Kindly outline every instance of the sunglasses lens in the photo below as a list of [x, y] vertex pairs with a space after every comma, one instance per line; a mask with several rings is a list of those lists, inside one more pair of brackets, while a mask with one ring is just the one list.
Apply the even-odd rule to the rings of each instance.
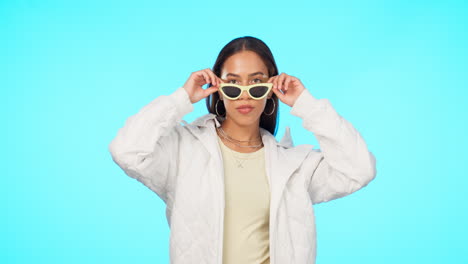
[[238, 88], [233, 86], [225, 86], [221, 89], [223, 89], [223, 91], [226, 95], [226, 96], [234, 98], [238, 96], [241, 92], [242, 91]]
[[266, 86], [257, 86], [250, 89], [250, 95], [251, 93], [252, 97], [259, 98], [263, 96], [268, 91], [268, 87]]

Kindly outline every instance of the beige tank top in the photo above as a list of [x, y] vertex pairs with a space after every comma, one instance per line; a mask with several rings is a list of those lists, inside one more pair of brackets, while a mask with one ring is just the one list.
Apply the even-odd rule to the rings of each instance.
[[252, 153], [243, 153], [232, 150], [223, 143], [218, 136], [218, 140], [222, 152], [224, 167], [225, 195], [224, 231], [223, 252], [223, 264], [236, 264], [240, 263], [253, 264], [269, 264], [269, 224], [270, 190], [268, 181], [266, 177], [264, 151], [264, 147]]

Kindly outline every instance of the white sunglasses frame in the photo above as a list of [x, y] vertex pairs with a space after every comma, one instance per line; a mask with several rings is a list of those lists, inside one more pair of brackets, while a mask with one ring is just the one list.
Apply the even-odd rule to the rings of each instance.
[[[223, 95], [225, 97], [230, 100], [236, 100], [242, 96], [243, 91], [247, 91], [248, 94], [252, 99], [257, 100], [261, 100], [267, 96], [271, 90], [273, 85], [273, 83], [258, 83], [246, 86], [239, 85], [230, 83], [221, 83], [219, 89]], [[268, 89], [263, 96], [259, 98], [253, 97], [250, 93], [250, 89], [257, 86], [266, 86], [269, 88]], [[222, 88], [226, 86], [233, 86], [238, 88], [242, 91], [241, 92], [238, 96], [234, 98], [227, 96], [224, 92]]]

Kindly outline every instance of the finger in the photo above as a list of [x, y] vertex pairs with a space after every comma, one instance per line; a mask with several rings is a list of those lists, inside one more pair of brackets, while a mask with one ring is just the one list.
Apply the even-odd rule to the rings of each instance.
[[219, 90], [216, 86], [212, 86], [204, 90], [204, 97], [206, 97], [215, 92]]
[[221, 79], [210, 69], [209, 68], [209, 72], [211, 72], [214, 80], [214, 86], [219, 86], [221, 82]]
[[215, 75], [213, 75], [214, 82], [214, 86], [215, 86], [219, 87], [222, 82], [223, 82], [221, 78], [220, 78]]
[[199, 71], [195, 71], [194, 73], [193, 71], [190, 77], [192, 80], [198, 83], [201, 80], [199, 79], [203, 79], [203, 78], [200, 72]]
[[280, 74], [278, 82], [279, 90], [283, 90], [284, 85], [283, 84], [284, 80], [286, 76], [286, 74], [285, 73], [281, 73], [281, 76]]
[[281, 91], [281, 77], [283, 76], [279, 75], [278, 75], [276, 79], [276, 85], [279, 91]]
[[278, 88], [274, 88], [276, 89], [273, 89], [273, 91], [277, 96], [279, 99], [283, 101], [284, 97], [284, 95]]
[[203, 76], [204, 80], [204, 84], [206, 84], [210, 82], [210, 80], [209, 76], [206, 72], [202, 71], [201, 73]]
[[278, 75], [276, 76], [275, 77], [273, 81], [275, 90], [276, 89], [278, 88], [278, 76], [280, 75]]
[[286, 92], [288, 90], [289, 86], [290, 83], [292, 78], [289, 76], [285, 79], [284, 87]]
[[214, 84], [212, 85], [216, 86], [219, 86], [219, 79], [213, 72], [213, 78]]
[[207, 72], [210, 77], [210, 83], [214, 86], [216, 86], [216, 75], [211, 71], [212, 70], [208, 68], [204, 70], [206, 71], [204, 72]]
[[295, 77], [294, 76], [292, 80], [294, 84], [299, 86], [303, 86], [302, 82], [297, 78]]
[[[272, 90], [275, 92], [283, 94], [282, 93], [282, 92], [279, 88], [277, 83], [276, 86], [274, 85]], [[279, 82], [277, 80], [276, 78], [276, 82]]]
[[208, 76], [208, 83], [214, 84], [213, 83], [214, 81], [212, 76], [209, 70], [210, 69], [204, 69], [203, 72], [205, 72]]
[[222, 83], [223, 83], [223, 80], [219, 77], [217, 76], [219, 75], [214, 74], [214, 71], [213, 73], [216, 79], [218, 86]]
[[273, 83], [273, 88], [277, 89], [278, 87], [278, 75], [276, 76], [274, 76], [272, 81]]

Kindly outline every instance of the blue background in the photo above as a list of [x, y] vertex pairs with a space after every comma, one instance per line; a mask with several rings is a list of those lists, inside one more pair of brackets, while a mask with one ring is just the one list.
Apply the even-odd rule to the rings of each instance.
[[[212, 66], [221, 48], [234, 38], [249, 35], [262, 39], [271, 47], [280, 71], [298, 77], [316, 98], [328, 98], [337, 111], [358, 129], [377, 158], [377, 178], [365, 188], [344, 198], [316, 205], [318, 250], [317, 263], [467, 263], [467, 175], [466, 171], [468, 80], [468, 6], [462, 1], [216, 1], [209, 2], [130, 1], [24, 1], [0, 2], [0, 23], [1, 155], [2, 182], [1, 186], [0, 263], [169, 263], [169, 234], [163, 202], [145, 186], [130, 178], [111, 160], [108, 145], [127, 118], [158, 96], [171, 93], [184, 84], [191, 72]], [[281, 104], [277, 139], [282, 137], [285, 126], [290, 126], [296, 144], [307, 143], [317, 145], [315, 137], [301, 126], [301, 120], [289, 114], [290, 106]], [[207, 112], [203, 99], [183, 120], [190, 121]]]

